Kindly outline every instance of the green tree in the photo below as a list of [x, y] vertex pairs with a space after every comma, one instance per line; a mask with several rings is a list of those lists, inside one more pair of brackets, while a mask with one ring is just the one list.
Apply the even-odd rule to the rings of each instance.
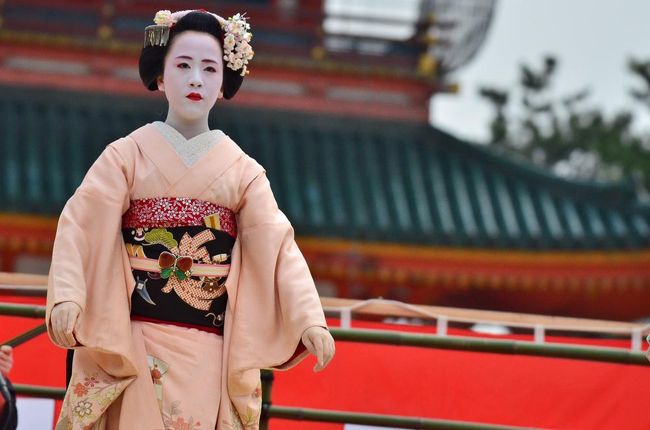
[[[508, 90], [486, 87], [480, 89], [480, 95], [494, 107], [494, 117], [490, 124], [492, 145], [503, 151], [548, 167], [561, 174], [584, 179], [608, 181], [634, 177], [646, 190], [650, 189], [650, 152], [647, 148], [648, 136], [635, 135], [632, 130], [633, 116], [629, 111], [621, 111], [611, 115], [605, 115], [600, 108], [590, 107], [587, 102], [591, 92], [587, 87], [560, 97], [553, 97], [550, 90], [558, 67], [557, 59], [548, 55], [537, 68], [527, 65], [521, 65], [519, 82], [523, 115], [513, 119], [507, 112], [508, 100], [512, 98]], [[633, 100], [650, 108], [650, 62], [633, 59], [628, 62], [628, 71], [641, 80], [642, 88], [629, 90]]]

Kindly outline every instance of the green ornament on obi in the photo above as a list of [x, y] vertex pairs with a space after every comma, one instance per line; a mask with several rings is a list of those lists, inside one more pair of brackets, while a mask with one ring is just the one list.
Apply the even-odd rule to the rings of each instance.
[[158, 263], [161, 271], [160, 271], [162, 279], [168, 279], [173, 273], [181, 282], [191, 276], [191, 268], [193, 264], [193, 259], [188, 256], [177, 256], [167, 251], [163, 251], [158, 258]]

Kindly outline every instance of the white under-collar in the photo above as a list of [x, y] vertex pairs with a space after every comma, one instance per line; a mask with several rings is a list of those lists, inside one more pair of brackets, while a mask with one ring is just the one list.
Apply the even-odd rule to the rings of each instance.
[[169, 124], [161, 121], [155, 121], [153, 124], [172, 146], [178, 155], [186, 166], [192, 166], [218, 142], [224, 134], [221, 130], [210, 130], [187, 140], [182, 134]]

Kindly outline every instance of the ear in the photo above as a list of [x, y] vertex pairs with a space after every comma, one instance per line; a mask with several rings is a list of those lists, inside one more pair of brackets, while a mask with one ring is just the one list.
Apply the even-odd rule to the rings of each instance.
[[162, 76], [159, 76], [156, 80], [158, 88], [158, 90], [164, 92], [164, 82]]

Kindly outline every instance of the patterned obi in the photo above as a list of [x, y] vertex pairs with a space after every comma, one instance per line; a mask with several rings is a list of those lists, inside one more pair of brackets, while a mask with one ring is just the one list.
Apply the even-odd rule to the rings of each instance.
[[227, 298], [225, 283], [229, 272], [232, 249], [237, 235], [235, 214], [229, 209], [210, 202], [187, 198], [150, 198], [131, 201], [130, 207], [122, 218], [122, 232], [136, 285], [131, 298], [131, 319], [174, 324], [222, 334]]

